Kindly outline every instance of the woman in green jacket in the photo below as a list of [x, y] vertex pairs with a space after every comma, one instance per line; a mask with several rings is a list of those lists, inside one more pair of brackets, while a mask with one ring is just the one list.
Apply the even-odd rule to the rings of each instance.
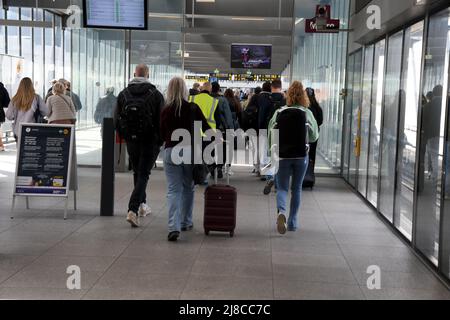
[[[276, 178], [277, 190], [277, 206], [278, 210], [277, 223], [277, 229], [280, 234], [284, 234], [288, 231], [296, 231], [298, 227], [298, 221], [297, 217], [301, 202], [301, 194], [303, 181], [306, 173], [309, 161], [309, 144], [317, 141], [319, 137], [319, 131], [317, 123], [312, 112], [308, 109], [309, 105], [309, 100], [301, 82], [295, 81], [290, 87], [287, 93], [287, 106], [280, 109], [275, 113], [269, 124], [269, 145], [271, 145], [271, 152], [272, 162], [275, 166], [277, 170]], [[289, 212], [289, 216], [287, 218], [287, 199], [289, 188], [289, 183], [292, 177], [291, 189], [292, 194]]]

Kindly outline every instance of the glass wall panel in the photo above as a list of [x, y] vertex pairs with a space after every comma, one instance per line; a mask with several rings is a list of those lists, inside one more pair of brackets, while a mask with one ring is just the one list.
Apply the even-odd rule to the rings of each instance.
[[374, 206], [378, 206], [378, 190], [379, 164], [380, 158], [379, 154], [380, 148], [380, 144], [381, 124], [383, 92], [384, 77], [385, 55], [386, 40], [382, 40], [375, 45], [374, 63], [373, 84], [371, 111], [371, 116], [369, 153], [368, 176], [368, 183], [367, 198]]
[[400, 98], [401, 67], [402, 61], [403, 39], [403, 31], [389, 37], [386, 69], [384, 97], [384, 109], [382, 136], [381, 159], [380, 192], [380, 196], [379, 211], [391, 222], [393, 222], [396, 167], [398, 118]]
[[[341, 165], [345, 165], [344, 171], [348, 169], [348, 163], [341, 164], [341, 159], [348, 159], [348, 153], [343, 157], [343, 153], [347, 147], [342, 145], [344, 116], [348, 113], [344, 112], [344, 99], [340, 96], [341, 90], [346, 87], [345, 82], [347, 58], [347, 45], [348, 33], [342, 32], [335, 34], [305, 34], [305, 20], [311, 16], [305, 16], [304, 1], [300, 0], [295, 0], [295, 15], [296, 21], [294, 33], [293, 79], [302, 81], [304, 85], [315, 89], [318, 101], [324, 111], [324, 122], [321, 128], [317, 157], [316, 171], [320, 173], [340, 173]], [[349, 0], [332, 0], [328, 1], [333, 9], [333, 17], [339, 18], [343, 26], [349, 26]]]
[[449, 36], [449, 19], [450, 13], [448, 9], [430, 17], [425, 62], [423, 85], [421, 142], [419, 152], [419, 167], [417, 193], [417, 209], [415, 241], [416, 247], [435, 264], [438, 265], [440, 219], [440, 211], [442, 184], [442, 166], [444, 143], [445, 122], [447, 97], [446, 93], [448, 82], [450, 41]]
[[[54, 32], [53, 28], [45, 28], [44, 32], [45, 52], [45, 56], [44, 54], [45, 60], [44, 70], [45, 78], [45, 87], [50, 87], [51, 80], [55, 79], [55, 61], [54, 56], [55, 58], [54, 51]], [[53, 23], [54, 15], [49, 12], [45, 11], [44, 15], [45, 21]]]
[[421, 97], [420, 90], [421, 65], [422, 59], [424, 23], [420, 22], [410, 27], [405, 30], [403, 57], [403, 67], [401, 87], [400, 112], [399, 125], [397, 167], [397, 187], [395, 201], [394, 224], [410, 241], [412, 238], [412, 230], [414, 203], [416, 152], [418, 108]]
[[350, 148], [351, 140], [352, 110], [353, 90], [355, 70], [355, 54], [350, 55], [347, 68], [348, 72], [347, 94], [344, 112], [344, 125], [345, 127], [344, 132], [344, 136], [343, 165], [343, 174], [346, 180], [349, 181], [350, 175]]
[[64, 56], [63, 41], [63, 33], [61, 17], [57, 16], [55, 16], [55, 51], [55, 78], [58, 79], [64, 78], [64, 59], [63, 54]]
[[[36, 92], [42, 96], [45, 96], [45, 87], [48, 85], [44, 82], [44, 32], [43, 28], [33, 28], [33, 40], [34, 38], [33, 49], [34, 60], [33, 69], [33, 78]], [[43, 21], [43, 13], [42, 9], [33, 9], [33, 16], [35, 21]]]
[[[33, 44], [32, 35], [33, 29], [30, 27], [21, 27], [21, 55], [24, 60], [21, 77], [26, 77], [33, 78]], [[32, 8], [21, 8], [21, 20], [30, 21], [32, 20]]]
[[[8, 26], [7, 28], [6, 26], [7, 34], [7, 50], [9, 55], [18, 56], [20, 56], [20, 27]], [[6, 11], [7, 13], [7, 19], [10, 20], [19, 20], [19, 8], [17, 7], [11, 7]]]
[[[0, 54], [4, 54], [6, 49], [6, 29], [5, 27], [0, 25]], [[0, 19], [5, 19], [5, 10], [4, 10], [0, 8]]]
[[66, 79], [71, 79], [72, 77], [72, 72], [71, 74], [72, 66], [72, 31], [69, 29], [65, 29], [64, 32], [64, 56], [63, 54], [64, 62], [64, 76], [62, 76]]
[[358, 174], [357, 176], [359, 157], [356, 144], [360, 129], [361, 96], [361, 88], [362, 66], [362, 49], [355, 54], [353, 82], [352, 88], [351, 109], [351, 134], [349, 143], [350, 143], [349, 151], [350, 155], [349, 170], [349, 182], [352, 186], [357, 187], [357, 182]]
[[365, 48], [364, 67], [362, 87], [361, 121], [360, 136], [360, 141], [361, 145], [360, 150], [358, 186], [359, 191], [365, 198], [367, 195], [367, 166], [369, 149], [370, 125], [371, 97], [372, 97], [372, 80], [374, 56], [374, 46], [372, 45]]

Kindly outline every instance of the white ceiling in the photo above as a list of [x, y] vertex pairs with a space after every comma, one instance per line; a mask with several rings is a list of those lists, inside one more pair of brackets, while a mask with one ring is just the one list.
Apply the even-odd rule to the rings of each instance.
[[273, 44], [272, 70], [253, 70], [254, 73], [263, 73], [280, 74], [289, 63], [291, 53], [294, 6], [295, 1], [295, 17], [309, 18], [314, 16], [316, 4], [329, 4], [330, 0], [217, 0], [213, 3], [194, 3], [194, 15], [192, 15], [192, 0], [186, 0], [186, 51], [190, 54], [185, 63], [185, 69], [200, 73], [211, 73], [216, 68], [225, 73], [244, 73], [244, 70], [230, 69], [230, 49], [232, 43], [267, 44]]

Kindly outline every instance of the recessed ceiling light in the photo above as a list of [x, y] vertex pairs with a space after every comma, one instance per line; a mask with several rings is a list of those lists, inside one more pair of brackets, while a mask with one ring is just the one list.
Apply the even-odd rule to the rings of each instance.
[[152, 18], [157, 18], [174, 19], [181, 19], [181, 16], [179, 15], [173, 15], [163, 14], [153, 13], [149, 13], [149, 15], [148, 16]]
[[216, 1], [214, 0], [196, 0], [196, 2], [203, 3], [213, 3]]
[[262, 21], [266, 20], [264, 18], [252, 17], [233, 17], [232, 20], [247, 21]]

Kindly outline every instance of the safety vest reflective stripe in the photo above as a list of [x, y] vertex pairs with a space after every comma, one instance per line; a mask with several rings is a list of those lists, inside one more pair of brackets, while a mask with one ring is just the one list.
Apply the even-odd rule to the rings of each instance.
[[206, 94], [199, 94], [201, 95], [192, 96], [189, 98], [189, 102], [196, 103], [200, 108], [208, 123], [212, 129], [216, 129], [217, 125], [216, 126], [216, 121], [214, 117], [216, 109], [218, 105], [219, 101], [217, 98], [213, 98]]

